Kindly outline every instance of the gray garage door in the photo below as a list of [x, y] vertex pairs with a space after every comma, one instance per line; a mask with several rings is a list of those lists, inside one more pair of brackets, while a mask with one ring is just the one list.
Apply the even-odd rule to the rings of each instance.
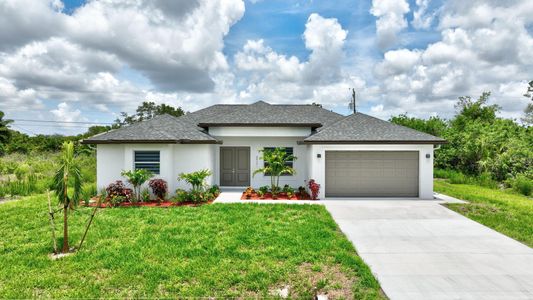
[[325, 176], [326, 186], [326, 197], [418, 197], [418, 192], [419, 173], [418, 164], [418, 151], [326, 151], [326, 172]]

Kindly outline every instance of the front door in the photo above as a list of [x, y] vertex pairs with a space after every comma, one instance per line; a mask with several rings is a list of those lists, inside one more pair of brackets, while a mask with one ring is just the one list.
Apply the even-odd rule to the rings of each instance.
[[250, 147], [220, 147], [220, 186], [250, 186]]

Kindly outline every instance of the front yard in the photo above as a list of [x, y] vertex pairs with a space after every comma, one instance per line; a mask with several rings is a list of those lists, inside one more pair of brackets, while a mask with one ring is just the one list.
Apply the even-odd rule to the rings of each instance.
[[453, 184], [440, 180], [435, 180], [434, 191], [468, 201], [471, 203], [461, 204], [447, 204], [446, 206], [478, 222], [494, 229], [506, 235], [533, 247], [533, 199], [510, 191], [503, 191], [474, 185], [462, 184]]
[[[51, 242], [45, 196], [39, 195], [0, 205], [0, 298], [30, 298], [41, 297], [99, 298], [103, 297], [136, 298], [204, 296], [225, 297], [269, 297], [276, 290], [288, 286], [292, 298], [311, 298], [315, 292], [326, 293], [332, 298], [380, 299], [384, 297], [369, 269], [357, 255], [352, 245], [340, 231], [325, 208], [320, 205], [289, 205], [217, 204], [198, 207], [150, 208], [146, 207], [103, 209], [99, 211], [84, 247], [79, 253], [56, 261], [50, 260]], [[71, 219], [71, 241], [79, 241], [88, 208], [80, 208]]]

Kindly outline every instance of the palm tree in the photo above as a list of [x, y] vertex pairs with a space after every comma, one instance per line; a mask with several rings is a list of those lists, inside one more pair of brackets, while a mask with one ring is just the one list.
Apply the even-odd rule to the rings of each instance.
[[269, 174], [271, 178], [271, 192], [276, 195], [279, 188], [279, 180], [281, 175], [285, 175], [287, 174], [292, 175], [296, 173], [295, 169], [287, 165], [287, 163], [297, 159], [294, 155], [291, 155], [286, 152], [284, 148], [280, 148], [276, 147], [278, 148], [260, 150], [263, 154], [261, 158], [265, 163], [264, 167], [257, 170], [253, 173], [254, 177], [257, 173]]
[[145, 169], [138, 169], [136, 170], [122, 171], [121, 175], [127, 178], [129, 183], [134, 187], [135, 194], [135, 198], [137, 202], [141, 202], [141, 186], [149, 179], [154, 175], [149, 171]]
[[0, 111], [0, 144], [6, 144], [8, 141], [11, 135], [10, 130], [9, 132], [8, 124], [12, 123], [12, 120], [5, 120], [3, 119], [4, 115], [4, 112]]
[[[68, 210], [73, 208], [78, 204], [82, 189], [82, 178], [79, 166], [78, 166], [74, 156], [74, 145], [72, 141], [63, 143], [62, 150], [61, 165], [56, 174], [53, 181], [52, 188], [56, 193], [60, 204], [63, 206], [63, 240], [62, 253], [68, 253], [70, 250], [69, 246], [68, 223]], [[69, 196], [68, 191], [70, 185], [73, 189], [72, 196]]]

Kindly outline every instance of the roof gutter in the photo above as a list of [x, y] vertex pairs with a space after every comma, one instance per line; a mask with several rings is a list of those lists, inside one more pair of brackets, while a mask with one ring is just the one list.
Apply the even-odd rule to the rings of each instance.
[[216, 140], [207, 140], [203, 141], [184, 139], [178, 140], [83, 140], [79, 142], [82, 144], [222, 144], [222, 141]]
[[302, 145], [307, 144], [423, 144], [440, 145], [449, 143], [445, 140], [437, 141], [430, 141], [424, 140], [420, 141], [412, 140], [369, 140], [349, 141], [345, 141], [340, 140], [334, 141], [335, 140], [329, 141], [307, 141], [298, 141], [297, 143]]

